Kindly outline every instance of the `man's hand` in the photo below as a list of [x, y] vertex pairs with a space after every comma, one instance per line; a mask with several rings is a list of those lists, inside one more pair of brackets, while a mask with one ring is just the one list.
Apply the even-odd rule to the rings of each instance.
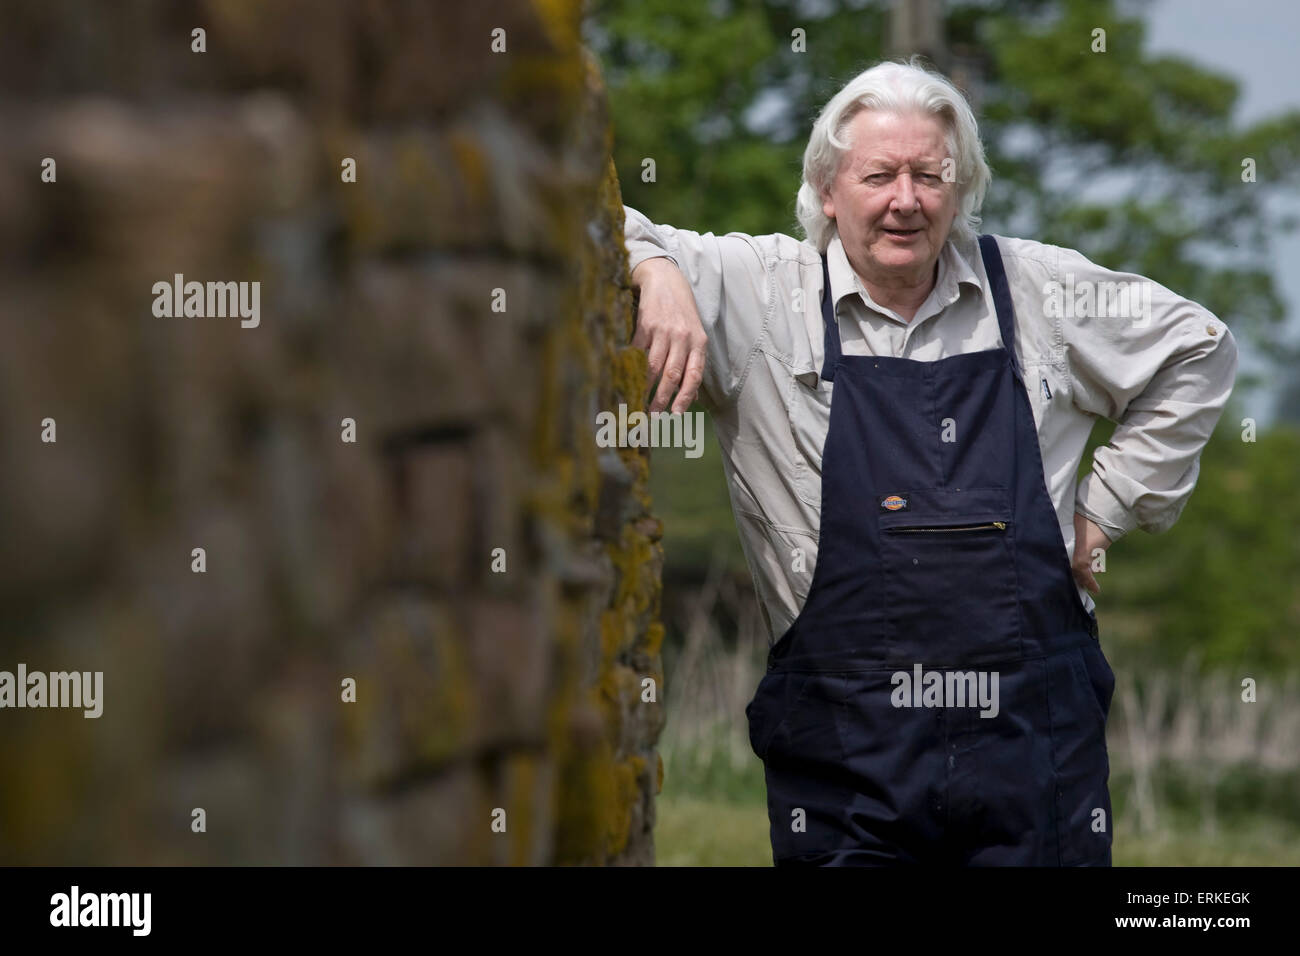
[[650, 389], [658, 382], [658, 388], [650, 408], [652, 412], [664, 411], [675, 391], [676, 396], [671, 409], [672, 413], [686, 412], [696, 396], [703, 376], [707, 338], [700, 319], [690, 284], [677, 266], [669, 258], [655, 257], [641, 262], [632, 273], [632, 285], [640, 291], [640, 297], [633, 346], [647, 351]]
[[1100, 593], [1100, 588], [1091, 569], [1094, 550], [1099, 548], [1105, 551], [1112, 543], [1101, 527], [1077, 511], [1074, 516], [1075, 542], [1072, 564], [1072, 570], [1075, 580], [1091, 594], [1095, 595]]

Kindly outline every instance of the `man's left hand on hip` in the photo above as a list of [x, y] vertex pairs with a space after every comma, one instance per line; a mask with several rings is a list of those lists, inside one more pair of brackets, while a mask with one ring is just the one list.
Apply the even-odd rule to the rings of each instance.
[[1091, 594], [1095, 595], [1100, 593], [1100, 587], [1091, 568], [1097, 548], [1104, 552], [1113, 543], [1100, 526], [1079, 512], [1074, 514], [1075, 542], [1072, 563], [1072, 570], [1075, 580]]

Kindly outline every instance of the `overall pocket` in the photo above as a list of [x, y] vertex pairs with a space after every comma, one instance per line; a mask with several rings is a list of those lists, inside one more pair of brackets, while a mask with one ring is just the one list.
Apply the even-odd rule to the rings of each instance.
[[1112, 811], [1108, 788], [1109, 765], [1106, 741], [1106, 720], [1115, 681], [1095, 642], [1048, 658], [1049, 691], [1048, 696], [1055, 789], [1058, 846], [1061, 865], [1087, 864], [1107, 857], [1112, 843]]
[[937, 666], [966, 664], [1019, 651], [1019, 619], [1012, 522], [1005, 512], [911, 516], [904, 513], [889, 514], [881, 519], [881, 550], [891, 629], [891, 650], [898, 659], [915, 660]]
[[805, 860], [854, 845], [857, 838], [851, 817], [854, 794], [845, 766], [839, 711], [845, 707], [844, 696], [849, 685], [841, 673], [768, 670], [747, 710], [752, 749], [763, 760], [772, 848], [775, 862]]
[[1115, 688], [1115, 676], [1098, 641], [1094, 639], [1093, 643], [1086, 645], [1080, 649], [1079, 665], [1097, 703], [1097, 714], [1102, 723], [1106, 723]]
[[832, 764], [843, 760], [843, 750], [836, 713], [843, 707], [845, 682], [842, 676], [827, 672], [787, 671], [777, 669], [768, 671], [760, 681], [754, 697], [746, 707], [751, 747], [760, 759], [809, 764]]

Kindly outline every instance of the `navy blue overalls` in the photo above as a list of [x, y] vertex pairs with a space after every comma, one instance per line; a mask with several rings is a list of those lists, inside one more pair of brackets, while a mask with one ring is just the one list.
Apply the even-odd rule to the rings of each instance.
[[995, 239], [982, 235], [979, 242], [996, 307], [1002, 347], [925, 362], [897, 357], [842, 355], [824, 254], [822, 309], [825, 326], [825, 378], [835, 385], [823, 455], [819, 554], [805, 606], [770, 651], [766, 672], [746, 710], [753, 749], [764, 762], [775, 864], [1110, 865], [1111, 822], [1105, 730], [1115, 678], [1099, 644], [1096, 622], [1081, 601], [1046, 484], [1032, 411], [1015, 354], [1012, 301]]

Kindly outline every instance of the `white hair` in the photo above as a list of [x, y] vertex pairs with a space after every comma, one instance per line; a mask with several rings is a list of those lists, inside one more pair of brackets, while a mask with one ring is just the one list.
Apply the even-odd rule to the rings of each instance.
[[823, 213], [822, 189], [829, 187], [839, 169], [841, 158], [853, 145], [846, 140], [847, 128], [857, 114], [867, 109], [894, 113], [922, 112], [938, 117], [945, 125], [947, 147], [954, 164], [959, 208], [952, 227], [958, 237], [973, 243], [980, 221], [978, 213], [991, 178], [973, 112], [964, 96], [944, 76], [921, 67], [916, 57], [906, 62], [883, 62], [858, 74], [825, 105], [814, 124], [804, 156], [803, 179], [796, 201], [796, 216], [807, 238], [823, 253], [836, 233], [836, 221]]

